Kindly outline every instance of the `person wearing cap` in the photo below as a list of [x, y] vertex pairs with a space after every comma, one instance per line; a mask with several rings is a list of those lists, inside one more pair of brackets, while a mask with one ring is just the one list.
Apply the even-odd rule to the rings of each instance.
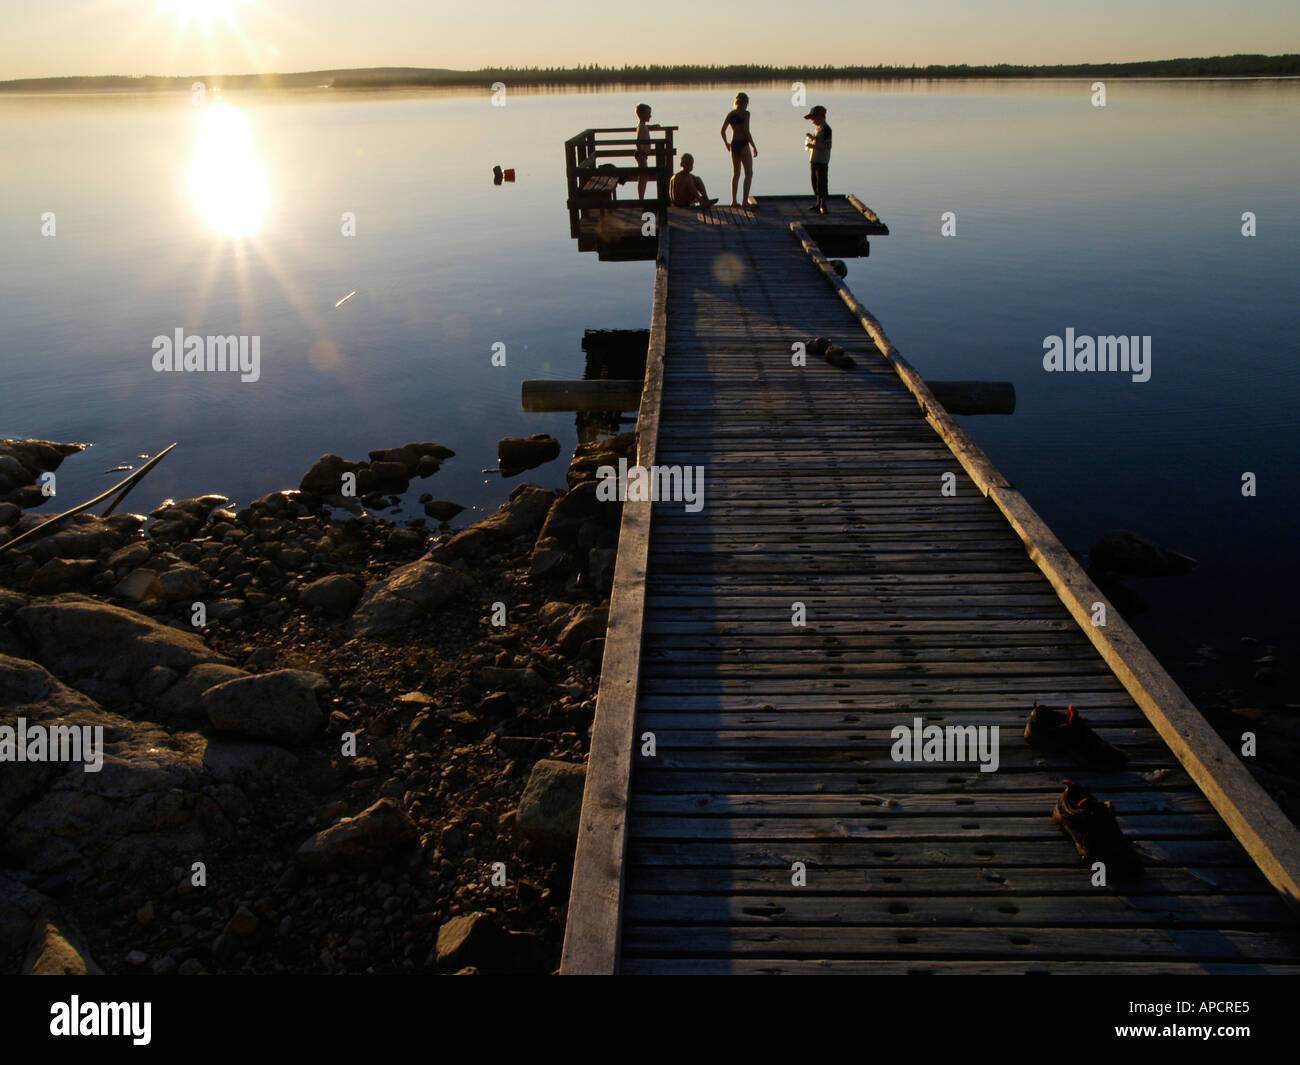
[[813, 122], [817, 132], [806, 134], [806, 149], [811, 151], [810, 162], [811, 183], [816, 199], [814, 210], [822, 214], [826, 214], [826, 202], [828, 194], [828, 168], [832, 144], [832, 131], [825, 119], [827, 112], [825, 106], [817, 105], [804, 118]]

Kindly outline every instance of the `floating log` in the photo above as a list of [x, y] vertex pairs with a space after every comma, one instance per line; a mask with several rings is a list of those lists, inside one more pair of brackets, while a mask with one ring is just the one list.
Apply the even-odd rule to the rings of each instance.
[[1011, 382], [981, 381], [928, 381], [928, 385], [935, 398], [953, 415], [1014, 414], [1016, 398], [1014, 386]]
[[523, 410], [535, 412], [614, 410], [622, 411], [639, 409], [643, 381], [634, 379], [602, 379], [598, 380], [524, 380], [521, 391]]

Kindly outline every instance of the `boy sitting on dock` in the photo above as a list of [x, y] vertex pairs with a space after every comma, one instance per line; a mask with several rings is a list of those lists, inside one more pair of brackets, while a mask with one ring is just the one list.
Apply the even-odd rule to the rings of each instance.
[[832, 144], [831, 126], [825, 121], [826, 111], [825, 106], [817, 105], [804, 118], [813, 122], [817, 132], [806, 134], [806, 149], [811, 151], [810, 162], [811, 181], [816, 200], [813, 210], [822, 214], [826, 213], [826, 202], [828, 194], [828, 168]]
[[673, 205], [685, 208], [696, 207], [707, 210], [717, 203], [717, 199], [710, 199], [701, 180], [692, 174], [694, 161], [693, 155], [684, 152], [680, 159], [680, 169], [669, 181], [669, 200]]

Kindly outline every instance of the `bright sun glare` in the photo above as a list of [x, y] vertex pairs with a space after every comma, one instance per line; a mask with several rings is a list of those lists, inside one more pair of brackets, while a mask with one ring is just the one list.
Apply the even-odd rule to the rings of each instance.
[[202, 109], [196, 149], [188, 173], [190, 193], [199, 211], [210, 226], [220, 235], [237, 238], [251, 234], [262, 222], [269, 204], [269, 186], [265, 169], [246, 118], [241, 111], [223, 102], [215, 102]]
[[163, 12], [174, 12], [179, 25], [183, 27], [193, 20], [197, 20], [206, 29], [210, 29], [219, 20], [233, 25], [236, 8], [242, 5], [247, 0], [158, 0], [158, 11]]

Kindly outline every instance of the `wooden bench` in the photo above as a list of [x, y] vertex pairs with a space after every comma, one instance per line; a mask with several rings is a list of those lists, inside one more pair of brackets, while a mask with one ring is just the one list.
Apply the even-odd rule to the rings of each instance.
[[585, 196], [614, 199], [615, 191], [620, 183], [618, 174], [599, 172], [593, 174], [584, 181], [581, 187], [581, 193]]

